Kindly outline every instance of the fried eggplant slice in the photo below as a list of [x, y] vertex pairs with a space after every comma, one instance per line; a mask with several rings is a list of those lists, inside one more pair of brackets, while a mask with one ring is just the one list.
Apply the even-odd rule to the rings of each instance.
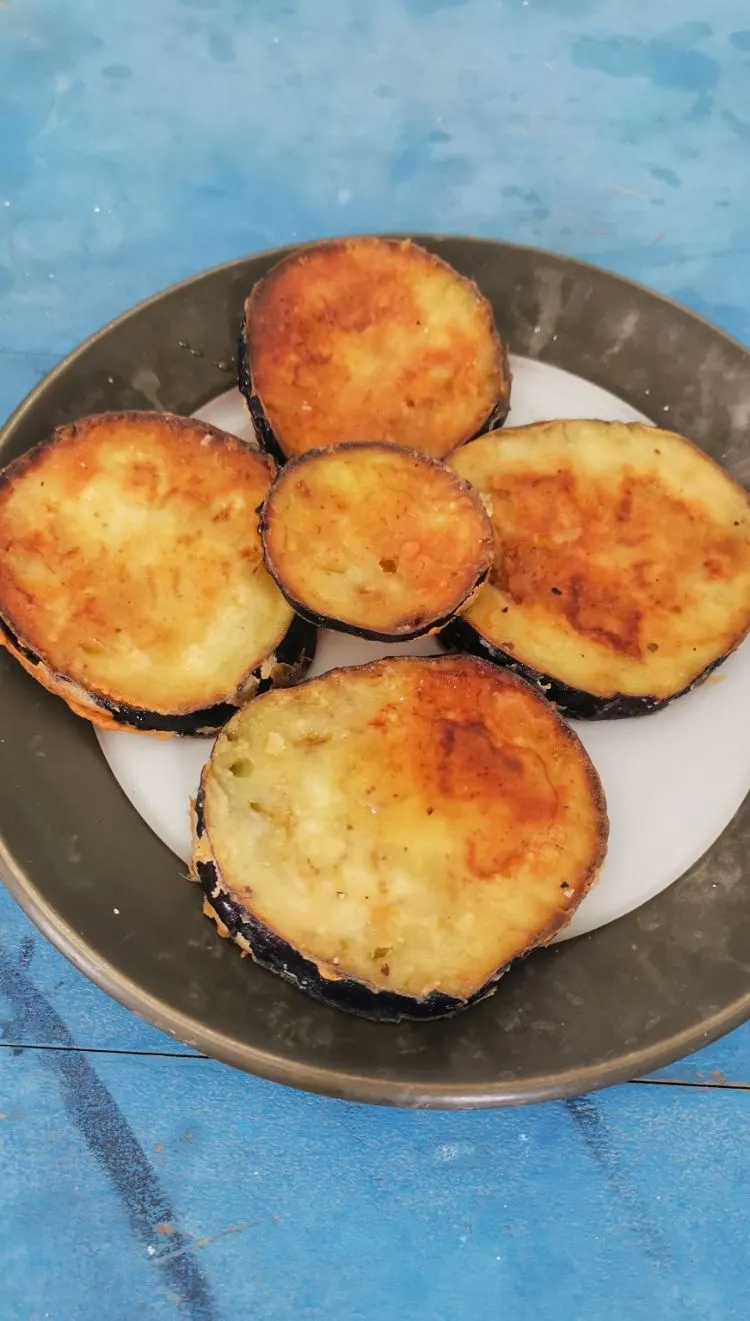
[[264, 568], [256, 515], [274, 476], [274, 463], [237, 439], [202, 422], [164, 414], [131, 412], [98, 415], [64, 427], [0, 473], [0, 641], [39, 682], [97, 725], [160, 734], [205, 734], [221, 727], [242, 701], [275, 683], [292, 682], [305, 671], [314, 651], [314, 628], [296, 617]]
[[508, 412], [511, 380], [506, 351], [497, 333], [491, 307], [475, 285], [442, 260], [412, 242], [370, 237], [337, 240], [302, 248], [280, 262], [255, 285], [246, 301], [237, 368], [240, 388], [246, 396], [260, 442], [278, 460], [339, 443], [384, 440], [439, 458], [480, 432], [502, 424]]
[[419, 637], [445, 624], [485, 579], [493, 557], [492, 527], [479, 497], [446, 466], [419, 453], [381, 442], [311, 451], [281, 468], [267, 496], [260, 523], [266, 566], [286, 598], [300, 615], [320, 625], [374, 640], [401, 641]]
[[533, 682], [569, 716], [596, 719], [641, 715], [658, 709], [698, 685], [742, 642], [750, 626], [750, 498], [729, 474], [685, 438], [647, 425], [578, 420], [541, 423], [481, 438], [451, 458], [451, 466], [481, 494], [493, 520], [496, 559], [488, 580], [462, 616], [452, 621], [441, 636], [446, 645], [505, 664]]
[[512, 673], [467, 657], [390, 658], [359, 667], [335, 670], [284, 692], [267, 693], [245, 708], [222, 730], [202, 779], [195, 815], [193, 874], [203, 884], [206, 912], [256, 961], [329, 1005], [375, 1019], [428, 1018], [450, 1014], [490, 994], [508, 963], [552, 938], [567, 922], [597, 876], [605, 853], [608, 828], [604, 796], [596, 773], [581, 743], [550, 704]]

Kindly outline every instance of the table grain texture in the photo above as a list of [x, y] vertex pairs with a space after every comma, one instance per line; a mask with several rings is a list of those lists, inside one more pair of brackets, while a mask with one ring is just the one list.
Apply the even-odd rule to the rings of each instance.
[[[265, 247], [337, 233], [387, 230], [464, 232], [528, 243], [592, 261], [673, 296], [750, 344], [750, 6], [739, 0], [384, 0], [0, 0], [0, 410], [5, 416], [74, 344], [138, 300], [198, 270]], [[485, 1313], [546, 1321], [749, 1317], [750, 1027], [647, 1079], [574, 1101], [489, 1113], [406, 1113], [344, 1104], [289, 1092], [202, 1058], [147, 1026], [92, 987], [41, 938], [4, 891], [0, 891], [0, 1318], [4, 1321], [118, 1321], [181, 1316], [203, 1320], [474, 1321]]]

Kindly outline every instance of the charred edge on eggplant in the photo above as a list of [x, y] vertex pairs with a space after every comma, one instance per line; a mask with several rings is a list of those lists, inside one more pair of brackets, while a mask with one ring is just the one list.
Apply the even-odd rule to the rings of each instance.
[[255, 431], [258, 444], [261, 449], [276, 461], [279, 468], [287, 462], [287, 456], [277, 441], [260, 399], [254, 392], [249, 366], [249, 356], [246, 333], [244, 314], [238, 338], [237, 357], [237, 381], [239, 390], [245, 399]]
[[662, 698], [648, 695], [638, 696], [620, 693], [604, 696], [587, 693], [530, 667], [494, 645], [463, 618], [457, 615], [441, 630], [438, 640], [451, 652], [472, 654], [511, 671], [527, 681], [569, 718], [596, 721], [645, 716], [663, 709], [679, 698], [686, 695], [701, 685], [728, 658], [724, 656], [716, 658], [688, 685], [678, 692]]
[[[413, 641], [441, 630], [455, 617], [455, 609], [451, 610], [441, 618], [433, 618], [411, 631], [396, 634], [380, 632], [344, 623], [334, 617], [322, 615], [308, 609], [288, 592], [270, 568], [268, 569], [282, 594], [298, 615], [314, 626], [342, 633], [369, 641], [388, 643]], [[477, 580], [470, 596], [485, 582], [489, 569]]]
[[[277, 684], [282, 676], [289, 683], [302, 676], [314, 658], [318, 631], [310, 622], [295, 615], [286, 634], [272, 655], [261, 663], [244, 682], [237, 703], [225, 702], [184, 714], [169, 715], [117, 703], [105, 696], [75, 685], [79, 692], [79, 700], [87, 700], [90, 705], [107, 713], [116, 723], [143, 733], [161, 733], [187, 737], [209, 736], [221, 729], [245, 701], [266, 691]], [[10, 643], [32, 666], [45, 665], [44, 659], [20, 641], [1, 617], [0, 630]], [[65, 675], [53, 673], [53, 677], [63, 686], [72, 683]]]
[[[372, 989], [360, 982], [342, 977], [335, 980], [322, 976], [316, 964], [305, 957], [231, 898], [223, 889], [218, 868], [215, 862], [197, 861], [195, 872], [209, 905], [235, 942], [248, 953], [258, 965], [280, 976], [300, 990], [330, 1007], [375, 1021], [396, 1023], [406, 1020], [427, 1020], [451, 1016], [490, 996], [510, 964], [498, 970], [487, 984], [465, 1001], [436, 992], [420, 1001], [391, 992]], [[195, 801], [195, 832], [198, 840], [205, 835], [204, 795], [201, 789]]]

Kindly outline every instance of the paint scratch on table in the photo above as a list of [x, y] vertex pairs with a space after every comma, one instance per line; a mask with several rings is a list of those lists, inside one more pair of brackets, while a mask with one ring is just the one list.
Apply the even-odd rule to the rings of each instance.
[[242, 1233], [265, 1222], [261, 1219], [257, 1219], [240, 1225], [230, 1225], [226, 1229], [198, 1238], [192, 1238], [182, 1246], [172, 1251], [157, 1254], [151, 1245], [152, 1265], [159, 1265], [182, 1256], [189, 1251], [200, 1249], [228, 1236]]

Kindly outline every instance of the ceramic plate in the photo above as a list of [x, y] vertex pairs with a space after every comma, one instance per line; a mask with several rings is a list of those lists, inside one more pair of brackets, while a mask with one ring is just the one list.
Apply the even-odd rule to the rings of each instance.
[[[750, 763], [750, 643], [723, 665], [716, 679], [665, 710], [644, 719], [575, 725], [603, 779], [611, 821], [610, 849], [600, 883], [585, 900], [561, 942], [512, 969], [490, 1000], [449, 1021], [397, 1026], [368, 1023], [325, 1008], [240, 957], [201, 915], [199, 890], [184, 881], [189, 839], [186, 805], [211, 746], [205, 740], [156, 741], [124, 733], [95, 733], [3, 656], [0, 713], [5, 773], [0, 784], [0, 859], [8, 886], [37, 924], [76, 965], [117, 998], [184, 1042], [254, 1073], [348, 1098], [411, 1105], [492, 1105], [570, 1095], [641, 1073], [700, 1046], [750, 1015], [750, 907], [747, 903]], [[746, 484], [750, 475], [750, 354], [705, 323], [644, 289], [565, 259], [489, 241], [417, 237], [478, 283], [492, 302], [501, 334], [513, 350], [512, 424], [563, 416], [652, 421], [690, 436]], [[22, 405], [1, 434], [2, 463], [36, 442], [61, 422], [103, 409], [151, 408], [194, 414], [252, 440], [252, 427], [233, 381], [234, 346], [243, 299], [252, 284], [282, 254], [276, 251], [206, 272], [134, 309], [74, 352]], [[313, 673], [386, 653], [438, 649], [430, 641], [394, 649], [322, 632]]]

